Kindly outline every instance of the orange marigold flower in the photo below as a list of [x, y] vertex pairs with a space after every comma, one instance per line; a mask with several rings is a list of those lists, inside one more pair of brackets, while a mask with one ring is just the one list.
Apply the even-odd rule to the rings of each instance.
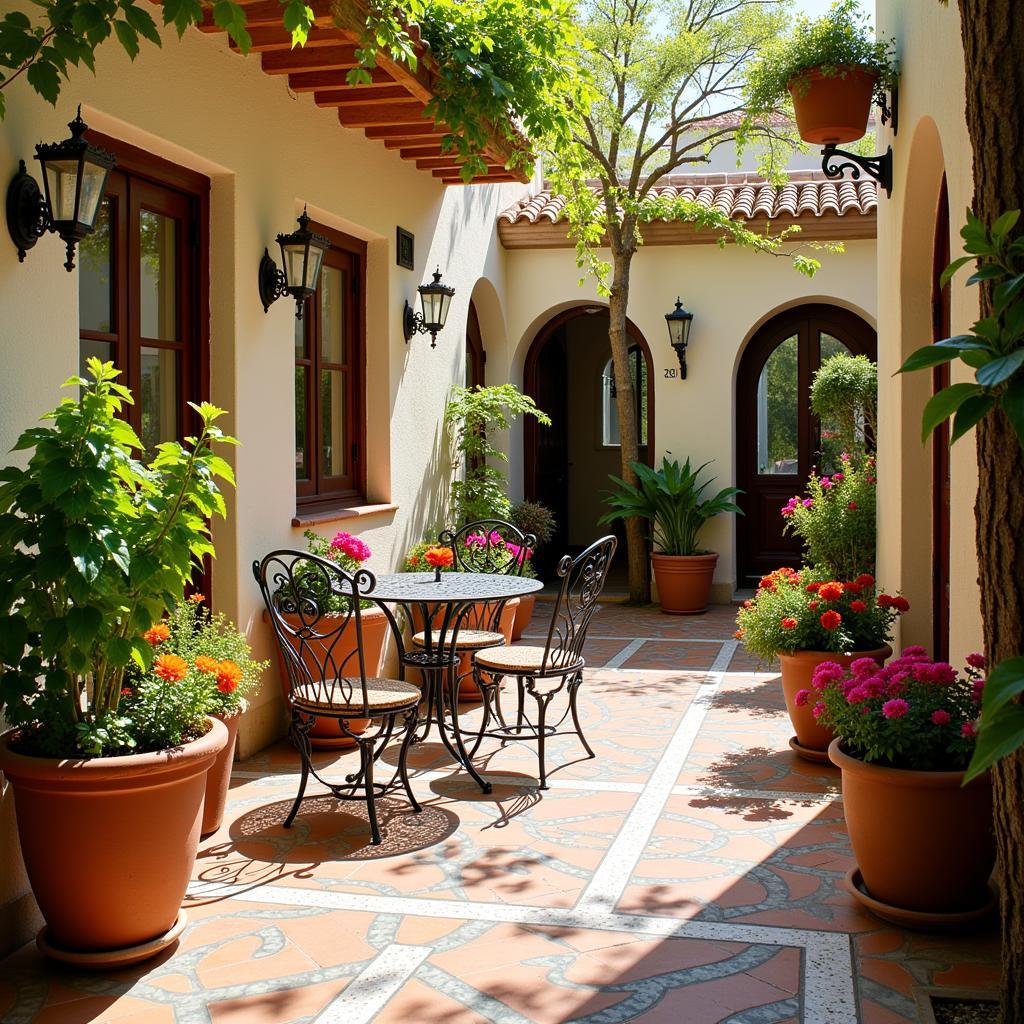
[[823, 584], [819, 589], [818, 594], [820, 598], [826, 601], [834, 601], [838, 600], [843, 596], [844, 590], [843, 585], [838, 582], [828, 582]]
[[170, 638], [170, 630], [166, 623], [160, 622], [153, 626], [143, 634], [145, 640], [152, 646], [156, 646]]
[[737, 629], [734, 634], [734, 637], [739, 640], [743, 639], [744, 635], [744, 631], [741, 629]]
[[188, 672], [188, 663], [181, 657], [174, 654], [165, 654], [157, 657], [153, 664], [153, 670], [156, 675], [167, 682], [176, 682], [185, 678]]
[[215, 658], [204, 655], [199, 655], [195, 661], [195, 667], [201, 672], [205, 674], [216, 674], [220, 663]]
[[196, 604], [202, 603], [205, 599], [204, 595], [198, 592], [194, 592], [188, 596], [188, 600], [193, 603]]
[[451, 548], [439, 546], [435, 546], [428, 549], [424, 554], [424, 560], [431, 566], [437, 568], [446, 568], [452, 565], [454, 560], [454, 556]]
[[227, 694], [232, 692], [236, 689], [241, 681], [242, 675], [241, 670], [237, 664], [230, 660], [226, 660], [219, 663], [217, 667], [217, 688], [222, 692]]

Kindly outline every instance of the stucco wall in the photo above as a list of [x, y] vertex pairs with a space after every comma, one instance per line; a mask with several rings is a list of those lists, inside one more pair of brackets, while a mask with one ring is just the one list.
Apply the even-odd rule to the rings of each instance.
[[[822, 255], [822, 269], [810, 280], [798, 274], [787, 260], [714, 245], [649, 247], [636, 254], [632, 270], [629, 316], [646, 339], [654, 360], [655, 426], [655, 457], [668, 450], [674, 457], [709, 461], [721, 487], [735, 480], [735, 380], [741, 350], [759, 325], [772, 314], [804, 302], [829, 302], [853, 310], [874, 326], [876, 309], [875, 241], [848, 241], [844, 254]], [[573, 305], [604, 305], [592, 280], [578, 287], [579, 273], [571, 249], [515, 250], [507, 254], [507, 305], [509, 346], [501, 353], [488, 348], [488, 374], [497, 372], [499, 357], [510, 380], [521, 384], [526, 356], [536, 335], [554, 314]], [[667, 379], [663, 371], [679, 367], [669, 342], [664, 317], [679, 294], [694, 317], [688, 353], [689, 380]], [[725, 517], [708, 525], [703, 542], [720, 553], [714, 598], [729, 601], [735, 576], [734, 538], [731, 519]], [[516, 430], [509, 439], [513, 467], [522, 467], [522, 432]], [[513, 488], [522, 488], [522, 475], [513, 473]]]
[[[259, 257], [278, 232], [291, 230], [304, 203], [313, 218], [367, 241], [367, 500], [398, 505], [397, 510], [317, 527], [326, 534], [340, 528], [363, 535], [373, 550], [370, 568], [386, 572], [437, 517], [446, 462], [441, 443], [441, 417], [448, 386], [463, 377], [465, 319], [474, 287], [490, 330], [500, 337], [505, 294], [503, 256], [494, 231], [496, 215], [522, 193], [521, 185], [443, 188], [437, 180], [356, 131], [342, 129], [334, 112], [288, 92], [285, 80], [264, 75], [257, 60], [232, 54], [223, 40], [191, 31], [180, 42], [171, 31], [160, 50], [147, 44], [135, 65], [111, 42], [100, 49], [96, 76], [74, 72], [55, 111], [20, 82], [5, 92], [9, 114], [0, 127], [0, 166], [13, 176], [19, 157], [33, 164], [34, 142], [64, 139], [77, 102], [91, 127], [211, 177], [211, 401], [230, 410], [225, 428], [244, 442], [230, 457], [235, 465], [239, 488], [229, 499], [229, 520], [215, 527], [214, 603], [249, 634], [257, 658], [272, 654], [250, 568], [253, 558], [275, 547], [304, 545], [300, 531], [290, 524], [295, 511], [293, 380], [294, 304], [283, 300], [264, 313], [255, 288]], [[78, 369], [77, 273], [65, 273], [60, 239], [47, 235], [20, 265], [6, 235], [0, 246], [0, 321], [3, 332], [4, 371], [0, 378], [0, 444], [3, 450], [59, 398], [59, 384]], [[437, 265], [456, 292], [449, 319], [434, 351], [422, 334], [406, 346], [401, 329], [402, 304]], [[280, 733], [283, 716], [275, 670], [270, 671], [241, 726], [238, 748], [244, 757]], [[0, 909], [0, 919], [26, 916], [13, 900], [26, 889], [6, 808], [0, 818]], [[395, 266], [395, 225], [410, 229], [416, 236], [415, 272]], [[7, 931], [24, 937], [24, 923]]]
[[[943, 172], [947, 175], [953, 258], [962, 253], [959, 235], [963, 212], [972, 202], [971, 154], [964, 115], [964, 69], [957, 5], [915, 4], [879, 0], [876, 18], [880, 33], [896, 37], [901, 65], [898, 136], [885, 127], [880, 132], [880, 152], [891, 142], [894, 150], [894, 186], [891, 199], [880, 198], [878, 219], [879, 379], [880, 383], [879, 574], [888, 587], [902, 589], [913, 605], [902, 622], [901, 642], [931, 645], [931, 450], [920, 441], [921, 411], [931, 392], [930, 375], [923, 373], [893, 378], [892, 374], [910, 352], [931, 340], [932, 258], [937, 204]], [[981, 630], [973, 508], [977, 477], [973, 432], [953, 446], [951, 457], [951, 522], [950, 653], [954, 663], [981, 644]], [[963, 333], [978, 316], [977, 290], [963, 287], [967, 272], [955, 278], [951, 291], [951, 333]], [[952, 380], [971, 380], [970, 371], [956, 363]]]

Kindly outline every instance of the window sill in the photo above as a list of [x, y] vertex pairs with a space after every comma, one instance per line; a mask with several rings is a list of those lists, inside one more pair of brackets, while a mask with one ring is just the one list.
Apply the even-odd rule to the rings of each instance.
[[364, 504], [331, 506], [297, 511], [291, 522], [293, 527], [306, 527], [344, 520], [353, 519], [360, 519], [376, 515], [392, 513], [398, 510], [399, 506], [391, 503], [381, 503], [379, 504]]

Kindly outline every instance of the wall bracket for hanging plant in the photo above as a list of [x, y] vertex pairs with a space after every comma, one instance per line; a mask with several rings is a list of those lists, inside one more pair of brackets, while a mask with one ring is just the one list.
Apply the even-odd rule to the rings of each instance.
[[[884, 154], [868, 157], [859, 155], [840, 148], [835, 144], [826, 144], [822, 152], [822, 170], [828, 179], [841, 179], [848, 168], [851, 172], [851, 177], [856, 180], [860, 178], [862, 172], [875, 180], [885, 189], [887, 196], [891, 196], [893, 181], [893, 158], [892, 149], [890, 145]], [[898, 133], [898, 88], [894, 86], [889, 97], [883, 95], [879, 103], [881, 110], [881, 124], [891, 124], [893, 135]]]

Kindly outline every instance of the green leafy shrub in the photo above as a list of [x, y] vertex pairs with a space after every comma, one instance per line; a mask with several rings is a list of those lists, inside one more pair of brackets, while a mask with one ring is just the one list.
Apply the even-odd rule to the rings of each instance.
[[876, 649], [889, 640], [895, 617], [909, 610], [909, 604], [903, 596], [877, 593], [875, 579], [867, 573], [848, 581], [840, 581], [819, 570], [781, 568], [762, 578], [754, 598], [744, 602], [737, 615], [737, 636], [750, 651], [766, 662], [781, 653], [790, 654], [803, 650], [842, 652]]
[[811, 566], [837, 577], [851, 579], [859, 574], [874, 572], [876, 549], [876, 469], [874, 459], [869, 456], [860, 463], [844, 453], [838, 461], [842, 468], [829, 475], [811, 474], [804, 496], [793, 496], [780, 512], [786, 521], [784, 531], [802, 538], [805, 549], [805, 557]]
[[876, 436], [877, 422], [877, 365], [864, 355], [837, 354], [825, 360], [815, 373], [810, 392], [812, 410], [819, 417], [822, 427], [822, 467], [837, 468], [837, 458], [842, 452], [861, 458], [872, 445]]
[[705, 553], [698, 546], [698, 534], [709, 519], [724, 513], [744, 514], [731, 499], [742, 492], [734, 487], [722, 489], [712, 497], [704, 499], [702, 494], [715, 478], [699, 483], [699, 475], [710, 462], [693, 469], [688, 458], [683, 466], [665, 456], [661, 467], [657, 470], [637, 461], [629, 464], [639, 480], [636, 488], [616, 476], [609, 477], [617, 487], [604, 500], [612, 508], [597, 521], [602, 525], [630, 518], [639, 518], [648, 521], [651, 540], [659, 552], [668, 555], [693, 555]]
[[[9, 723], [20, 728], [20, 748], [29, 753], [56, 757], [97, 756], [153, 748], [163, 741], [140, 730], [139, 723], [120, 708], [129, 664], [148, 673], [154, 651], [143, 635], [175, 605], [193, 573], [213, 551], [208, 524], [210, 517], [226, 513], [216, 478], [233, 483], [232, 469], [212, 448], [213, 443], [235, 443], [214, 424], [223, 411], [207, 403], [192, 405], [201, 425], [198, 436], [161, 444], [148, 466], [134, 458], [142, 443], [119, 413], [133, 399], [111, 364], [92, 359], [87, 363], [91, 380], [73, 377], [65, 385], [80, 390], [78, 399], [66, 398], [47, 418], [52, 424], [26, 429], [14, 449], [32, 452], [25, 469], [9, 466], [0, 470], [0, 616], [0, 709]], [[182, 740], [201, 734], [206, 728], [203, 703], [184, 694], [180, 705], [167, 712], [168, 730]]]
[[747, 106], [752, 111], [771, 110], [788, 97], [788, 87], [792, 82], [799, 95], [805, 93], [810, 86], [806, 71], [819, 67], [824, 77], [846, 77], [848, 67], [859, 66], [878, 74], [878, 100], [884, 99], [884, 93], [895, 84], [898, 74], [894, 40], [877, 39], [867, 14], [862, 11], [857, 0], [839, 0], [820, 18], [798, 17], [792, 30], [764, 49], [751, 69], [747, 83]]
[[520, 529], [523, 533], [532, 535], [536, 538], [538, 547], [551, 541], [556, 528], [556, 520], [552, 511], [544, 505], [536, 502], [524, 501], [515, 505], [511, 511], [511, 522]]

